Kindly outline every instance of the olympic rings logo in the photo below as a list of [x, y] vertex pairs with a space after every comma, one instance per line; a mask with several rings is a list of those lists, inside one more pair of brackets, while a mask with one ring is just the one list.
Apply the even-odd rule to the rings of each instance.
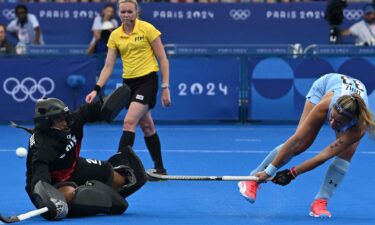
[[2, 14], [6, 19], [11, 20], [15, 18], [15, 14], [14, 9], [4, 9], [2, 12]]
[[37, 81], [34, 78], [28, 77], [25, 78], [21, 81], [14, 77], [9, 77], [4, 81], [3, 86], [5, 93], [11, 95], [14, 100], [18, 102], [25, 102], [29, 97], [32, 101], [36, 102], [37, 100], [50, 94], [54, 91], [55, 87], [55, 83], [52, 79], [48, 77], [44, 77]]
[[344, 16], [347, 20], [359, 20], [363, 15], [363, 11], [361, 10], [356, 10], [352, 9], [352, 10], [345, 9], [343, 12]]
[[251, 13], [250, 10], [246, 9], [246, 10], [239, 9], [235, 10], [236, 9], [231, 9], [229, 13], [231, 17], [235, 20], [247, 20], [249, 16], [250, 18]]

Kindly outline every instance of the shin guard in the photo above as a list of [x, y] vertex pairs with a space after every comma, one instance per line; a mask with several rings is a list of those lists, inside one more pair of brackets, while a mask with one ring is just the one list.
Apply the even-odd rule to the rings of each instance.
[[128, 206], [127, 201], [121, 196], [117, 192], [107, 185], [98, 181], [93, 180], [88, 182], [84, 185], [80, 186], [76, 189], [75, 194], [74, 200], [70, 206], [69, 215], [71, 217], [77, 217], [90, 216], [102, 213], [105, 214], [118, 215], [124, 213]]

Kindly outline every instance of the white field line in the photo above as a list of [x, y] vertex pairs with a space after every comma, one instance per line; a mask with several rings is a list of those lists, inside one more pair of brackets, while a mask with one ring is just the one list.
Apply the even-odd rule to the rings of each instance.
[[[222, 154], [234, 154], [232, 153], [241, 154], [268, 154], [269, 152], [270, 151], [256, 150], [222, 150], [218, 149], [214, 150], [208, 149], [200, 149], [192, 150], [184, 149], [176, 150], [166, 149], [161, 150], [165, 153], [198, 153], [196, 154], [202, 153], [207, 154], [205, 153]], [[81, 152], [113, 152], [116, 150], [112, 149], [82, 149]], [[360, 151], [355, 154], [374, 155], [375, 155], [375, 151]], [[11, 152], [15, 152], [15, 149], [0, 149], [0, 153]], [[138, 150], [134, 150], [137, 152], [142, 153], [148, 153], [148, 149], [142, 149]], [[307, 151], [303, 154], [315, 154], [319, 153], [319, 151]]]
[[[290, 130], [294, 131], [296, 128], [296, 126], [284, 127], [218, 127], [168, 127], [164, 127], [161, 126], [157, 127], [157, 130], [179, 131], [237, 131], [267, 131], [276, 129], [279, 130]], [[119, 127], [95, 127], [95, 132], [96, 130], [111, 131], [119, 131]]]
[[237, 138], [236, 137], [235, 142], [262, 142], [262, 140], [261, 139], [257, 139], [245, 138]]

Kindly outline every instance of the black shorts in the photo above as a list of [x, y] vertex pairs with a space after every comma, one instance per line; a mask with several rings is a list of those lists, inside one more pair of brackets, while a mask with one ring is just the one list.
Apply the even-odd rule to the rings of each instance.
[[[156, 104], [156, 100], [158, 89], [158, 77], [156, 71], [151, 73], [144, 76], [135, 78], [127, 79], [123, 79], [123, 83], [124, 83], [130, 88], [131, 92], [131, 99], [129, 104], [129, 106], [131, 102], [138, 102], [145, 105], [148, 105], [150, 109], [154, 108], [155, 104]], [[127, 108], [129, 107], [128, 105]]]
[[76, 167], [71, 177], [71, 178], [66, 181], [75, 182], [78, 186], [83, 185], [87, 182], [86, 181], [92, 180], [96, 180], [101, 182], [110, 186], [112, 186], [113, 176], [113, 170], [112, 166], [109, 162], [93, 159], [89, 159], [81, 158], [82, 157], [78, 158]]

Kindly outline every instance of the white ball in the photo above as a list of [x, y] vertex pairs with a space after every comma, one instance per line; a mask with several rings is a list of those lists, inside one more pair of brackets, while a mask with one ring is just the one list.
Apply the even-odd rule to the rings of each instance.
[[16, 155], [21, 158], [28, 156], [27, 155], [27, 151], [24, 147], [20, 147], [16, 149]]

